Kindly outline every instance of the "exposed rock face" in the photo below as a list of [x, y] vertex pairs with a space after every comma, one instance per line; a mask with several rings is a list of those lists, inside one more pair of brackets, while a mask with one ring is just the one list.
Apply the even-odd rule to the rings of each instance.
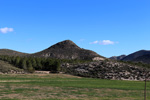
[[126, 55], [122, 55], [120, 56], [116, 56], [110, 57], [110, 59], [115, 60], [120, 60], [124, 58], [125, 56], [126, 58]]
[[79, 47], [73, 42], [69, 40], [65, 40], [67, 41], [63, 41], [56, 44], [52, 46], [47, 49], [37, 53], [31, 55], [31, 56], [40, 57], [56, 58], [61, 59], [78, 59], [87, 60], [91, 60], [95, 57], [102, 57], [96, 53], [92, 51], [83, 49]]
[[[111, 61], [100, 61], [98, 62], [93, 62], [81, 64], [64, 64], [61, 66], [64, 71], [65, 69], [66, 73], [67, 73], [80, 76], [86, 77], [90, 77], [103, 79], [107, 79], [124, 80], [143, 80], [145, 79], [145, 75], [146, 71], [147, 71], [149, 70], [145, 70], [145, 69], [134, 66], [133, 66], [123, 63]], [[149, 73], [146, 75], [149, 76], [150, 74], [150, 70]]]
[[104, 58], [100, 57], [95, 57], [91, 60], [96, 61], [101, 61], [106, 60]]

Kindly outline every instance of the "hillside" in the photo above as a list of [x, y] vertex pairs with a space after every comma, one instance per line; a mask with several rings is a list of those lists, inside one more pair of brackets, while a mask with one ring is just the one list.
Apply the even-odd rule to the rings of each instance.
[[65, 59], [76, 59], [89, 60], [93, 59], [95, 57], [103, 57], [94, 52], [90, 50], [83, 49], [78, 46], [73, 42], [70, 40], [66, 40], [61, 42], [60, 42], [40, 52], [32, 54], [29, 56], [40, 57], [52, 58]]
[[0, 60], [0, 73], [24, 73], [24, 70], [17, 68], [14, 66], [10, 64], [9, 64], [6, 62]]
[[150, 54], [148, 54], [146, 55], [140, 56], [132, 60], [132, 61], [145, 63], [150, 64]]
[[120, 60], [127, 61], [134, 61], [132, 60], [136, 61], [133, 59], [136, 59], [138, 57], [145, 55], [150, 54], [150, 51], [148, 50], [142, 50], [138, 51], [127, 56]]
[[4, 55], [15, 56], [25, 56], [29, 54], [25, 53], [24, 53], [12, 50], [8, 49], [0, 49], [0, 55]]

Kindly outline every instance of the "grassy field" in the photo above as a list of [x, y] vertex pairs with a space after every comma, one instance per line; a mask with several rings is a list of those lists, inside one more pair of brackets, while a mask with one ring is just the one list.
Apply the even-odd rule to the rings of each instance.
[[[9, 75], [0, 75], [0, 100], [63, 100], [74, 100], [78, 99], [79, 100], [144, 100], [143, 96], [144, 82], [134, 81], [128, 81], [108, 80], [104, 80], [88, 78], [83, 78], [69, 75], [61, 74], [38, 74], [40, 75], [34, 74], [29, 74], [25, 75], [21, 74], [22, 75], [11, 74], [7, 74]], [[147, 85], [147, 99], [150, 99], [150, 82], [148, 82]]]

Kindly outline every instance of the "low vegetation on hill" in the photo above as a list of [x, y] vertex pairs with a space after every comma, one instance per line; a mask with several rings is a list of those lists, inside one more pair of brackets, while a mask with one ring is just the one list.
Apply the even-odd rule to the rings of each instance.
[[146, 55], [140, 56], [134, 59], [133, 61], [135, 62], [139, 62], [147, 64], [150, 64], [150, 54], [148, 54]]
[[14, 66], [6, 62], [0, 60], [0, 73], [24, 73], [24, 70], [17, 68]]
[[15, 56], [25, 56], [29, 54], [25, 53], [24, 53], [12, 50], [8, 49], [0, 49], [0, 55], [4, 55]]

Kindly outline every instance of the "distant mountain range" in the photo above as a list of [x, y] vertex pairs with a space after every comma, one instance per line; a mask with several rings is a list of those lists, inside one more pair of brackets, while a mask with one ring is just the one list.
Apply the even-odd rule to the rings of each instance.
[[119, 56], [111, 57], [110, 59], [116, 60], [129, 61], [139, 62], [146, 63], [150, 63], [150, 50], [142, 50], [135, 52], [126, 56], [122, 55], [124, 56]]
[[[0, 55], [4, 55], [17, 56], [23, 56], [40, 57], [50, 58], [63, 59], [77, 59], [86, 60], [90, 60], [96, 57], [105, 58], [95, 52], [90, 50], [88, 50], [81, 48], [74, 43], [74, 42], [70, 40], [66, 40], [58, 43], [57, 43], [42, 51], [31, 54], [24, 53], [12, 50], [6, 49], [0, 49]], [[114, 56], [109, 59], [117, 60], [128, 61], [141, 62], [146, 63], [150, 63], [150, 50], [141, 50], [136, 52], [135, 52], [126, 56], [127, 55], [115, 56]]]
[[55, 44], [48, 48], [42, 51], [35, 53], [31, 54], [23, 53], [12, 50], [4, 49], [0, 49], [0, 55], [4, 55], [17, 56], [25, 56], [40, 57], [52, 58], [61, 59], [74, 59], [89, 60], [93, 59], [95, 57], [100, 57], [105, 58], [101, 56], [95, 52], [90, 50], [83, 49], [78, 46], [73, 42], [70, 40], [66, 40]]
[[119, 56], [113, 56], [109, 58], [115, 60], [120, 60], [124, 58], [125, 56], [126, 58], [126, 55], [123, 55]]

